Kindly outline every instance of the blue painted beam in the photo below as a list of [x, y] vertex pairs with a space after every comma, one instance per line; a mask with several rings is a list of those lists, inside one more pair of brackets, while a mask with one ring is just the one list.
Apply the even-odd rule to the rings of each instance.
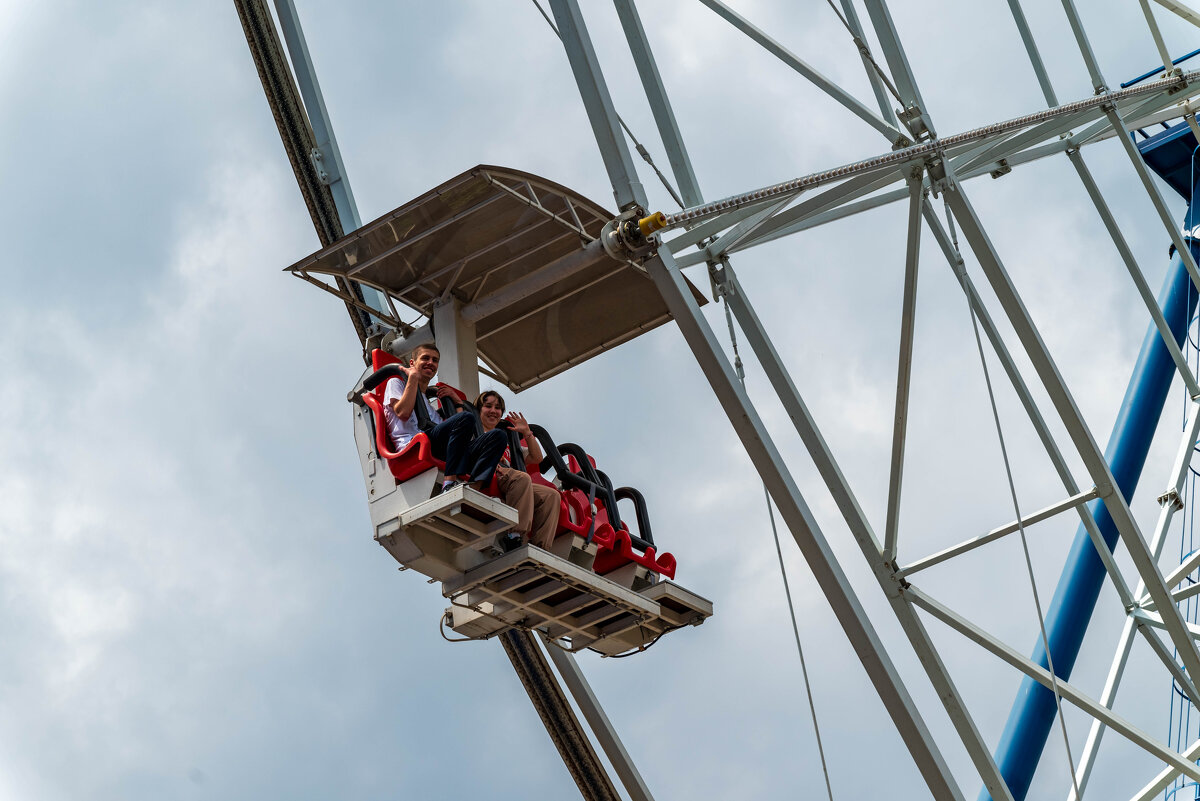
[[[1151, 323], [1145, 337], [1105, 454], [1118, 488], [1128, 502], [1132, 499], [1175, 374], [1174, 364], [1155, 326]], [[1070, 675], [1106, 575], [1104, 567], [1085, 529], [1080, 525], [1046, 618], [1046, 629], [1057, 674], [1066, 681]], [[1053, 693], [1027, 676], [1022, 683], [996, 753], [997, 764], [1016, 801], [1024, 801], [1056, 714]], [[1198, 296], [1180, 257], [1175, 253], [1158, 301], [1177, 343], [1182, 343]], [[1096, 500], [1090, 506], [1102, 536], [1111, 549], [1118, 543], [1118, 533], [1104, 504]], [[1044, 667], [1048, 665], [1040, 636], [1032, 659]], [[1193, 256], [1200, 260], [1200, 243], [1188, 239]], [[980, 801], [992, 801], [986, 789], [979, 794]]]

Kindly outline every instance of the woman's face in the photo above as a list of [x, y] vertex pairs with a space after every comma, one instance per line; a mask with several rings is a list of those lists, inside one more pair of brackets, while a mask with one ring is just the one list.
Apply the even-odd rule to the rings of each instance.
[[480, 416], [485, 430], [493, 430], [503, 416], [504, 410], [502, 402], [494, 395], [490, 395], [484, 399], [480, 411]]

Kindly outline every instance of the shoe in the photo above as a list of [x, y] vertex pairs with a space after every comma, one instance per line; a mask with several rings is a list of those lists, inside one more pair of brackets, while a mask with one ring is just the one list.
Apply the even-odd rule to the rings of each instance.
[[510, 531], [498, 536], [496, 540], [497, 547], [504, 553], [511, 552], [523, 544], [523, 537], [517, 532]]
[[456, 478], [454, 479], [447, 479], [442, 484], [438, 494], [444, 493], [458, 486], [464, 485], [468, 482]]

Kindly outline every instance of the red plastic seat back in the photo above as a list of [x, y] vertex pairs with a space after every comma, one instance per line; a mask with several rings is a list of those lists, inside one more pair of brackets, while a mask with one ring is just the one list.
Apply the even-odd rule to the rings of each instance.
[[[431, 468], [444, 469], [445, 463], [433, 457], [430, 443], [425, 433], [419, 433], [400, 451], [395, 451], [388, 432], [386, 420], [383, 411], [386, 381], [368, 393], [364, 394], [363, 400], [373, 413], [375, 426], [376, 450], [387, 461], [389, 468], [397, 482], [403, 482], [420, 474]], [[376, 349], [372, 351], [372, 370], [376, 371], [389, 364], [400, 364], [401, 360], [382, 350]]]
[[[386, 459], [390, 470], [398, 482], [403, 482], [435, 467], [440, 470], [445, 471], [445, 462], [434, 457], [428, 435], [419, 432], [400, 452], [395, 451], [389, 435], [383, 410], [386, 381], [368, 393], [364, 394], [363, 399], [374, 415], [377, 452]], [[372, 370], [376, 371], [390, 364], [403, 364], [401, 360], [382, 350], [376, 348], [371, 354]], [[499, 497], [497, 477], [494, 473], [491, 483], [481, 491], [490, 496]], [[449, 388], [464, 402], [466, 396], [454, 386]], [[434, 386], [444, 386], [440, 383]]]
[[[596, 573], [602, 575], [617, 569], [631, 562], [638, 564], [669, 579], [674, 578], [677, 567], [675, 557], [669, 553], [657, 554], [654, 547], [648, 547], [641, 553], [634, 549], [628, 529], [623, 528], [614, 532], [613, 544], [609, 546], [601, 545], [597, 553], [593, 567]], [[605, 525], [611, 532], [611, 526]]]

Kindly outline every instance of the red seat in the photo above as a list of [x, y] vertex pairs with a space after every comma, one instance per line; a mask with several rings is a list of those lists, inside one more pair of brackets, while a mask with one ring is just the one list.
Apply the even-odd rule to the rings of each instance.
[[[430, 443], [425, 433], [419, 433], [400, 451], [394, 450], [388, 431], [383, 409], [386, 381], [374, 390], [363, 395], [363, 399], [374, 415], [376, 448], [380, 456], [386, 460], [390, 470], [397, 482], [403, 482], [420, 474], [431, 468], [444, 469], [445, 463], [433, 457]], [[376, 371], [389, 364], [399, 364], [400, 360], [383, 351], [377, 349], [372, 351], [372, 370]]]
[[528, 465], [527, 470], [533, 482], [556, 490], [560, 495], [560, 508], [559, 519], [555, 534], [555, 538], [568, 532], [585, 538], [591, 526], [591, 511], [586, 494], [577, 489], [560, 489], [544, 477], [536, 465]]
[[[665, 552], [659, 555], [654, 547], [648, 547], [643, 553], [635, 550], [627, 525], [623, 522], [620, 529], [613, 529], [605, 502], [600, 496], [595, 499], [595, 522], [594, 527], [587, 495], [579, 489], [561, 490], [563, 498], [560, 509], [559, 529], [555, 536], [569, 531], [580, 536], [587, 536], [588, 531], [592, 529], [592, 539], [599, 546], [593, 567], [597, 574], [604, 575], [632, 562], [668, 578], [674, 578], [677, 564], [674, 555]], [[531, 465], [529, 470], [534, 482], [554, 487], [541, 473], [537, 466]], [[580, 472], [580, 464], [575, 457], [568, 455], [566, 461], [568, 468], [574, 472]], [[595, 459], [588, 454], [588, 461], [595, 467]]]
[[603, 527], [613, 534], [613, 544], [607, 547], [602, 544], [595, 558], [593, 568], [597, 574], [603, 575], [632, 562], [642, 566], [669, 579], [674, 578], [676, 570], [676, 558], [666, 551], [659, 556], [653, 546], [647, 547], [643, 553], [639, 553], [634, 549], [629, 531], [625, 528], [613, 532], [611, 525], [605, 523]]
[[[363, 400], [374, 414], [376, 445], [378, 454], [387, 461], [389, 468], [398, 483], [416, 477], [430, 468], [445, 469], [445, 462], [434, 458], [430, 441], [425, 433], [417, 433], [401, 451], [394, 451], [383, 412], [386, 381], [374, 390], [363, 395]], [[402, 364], [401, 360], [382, 350], [374, 349], [371, 355], [373, 372], [391, 364]], [[494, 474], [490, 485], [482, 491], [492, 497], [498, 496], [497, 480]], [[463, 393], [454, 387], [449, 387], [459, 398], [465, 400]]]

